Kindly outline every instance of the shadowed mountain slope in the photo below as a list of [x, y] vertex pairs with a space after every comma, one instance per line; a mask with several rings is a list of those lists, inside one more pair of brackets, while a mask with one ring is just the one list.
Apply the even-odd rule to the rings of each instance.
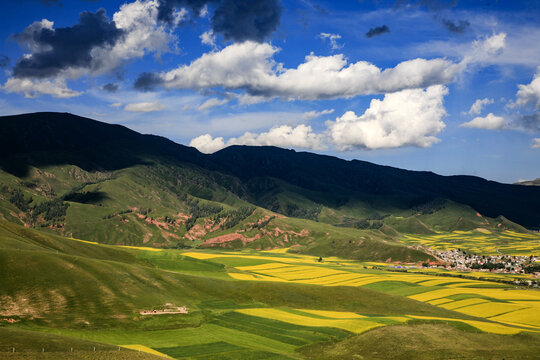
[[[540, 228], [540, 212], [538, 206], [540, 199], [540, 187], [502, 184], [471, 176], [442, 176], [429, 172], [409, 171], [357, 160], [347, 161], [334, 157], [271, 147], [232, 146], [211, 155], [205, 155], [193, 148], [177, 144], [165, 138], [151, 135], [143, 135], [119, 125], [112, 125], [65, 113], [36, 113], [20, 115], [0, 117], [0, 167], [5, 171], [19, 177], [27, 175], [29, 167], [71, 164], [88, 171], [99, 170], [112, 171], [136, 165], [152, 163], [155, 159], [166, 160], [212, 172], [215, 181], [219, 183], [222, 174], [240, 179], [241, 185], [224, 185], [227, 189], [246, 201], [293, 217], [321, 206], [336, 209], [351, 207], [359, 201], [372, 212], [381, 213], [411, 209], [442, 199], [469, 206], [482, 214], [492, 217], [503, 216], [528, 228]], [[300, 199], [293, 203], [283, 203], [282, 197]]]

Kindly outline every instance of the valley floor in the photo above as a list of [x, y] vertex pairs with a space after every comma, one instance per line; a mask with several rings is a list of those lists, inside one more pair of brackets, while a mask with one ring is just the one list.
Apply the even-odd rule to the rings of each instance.
[[[43, 354], [57, 352], [68, 358], [70, 348], [86, 353], [78, 358], [92, 358], [91, 346], [84, 342], [90, 341], [120, 349], [135, 349], [138, 356], [164, 356], [176, 359], [295, 359], [299, 358], [344, 359], [363, 358], [367, 359], [408, 358], [444, 359], [459, 358], [490, 359], [494, 357], [510, 359], [532, 359], [540, 353], [540, 291], [512, 286], [485, 279], [451, 277], [460, 274], [438, 270], [430, 274], [407, 271], [395, 271], [390, 264], [317, 257], [290, 253], [285, 249], [265, 251], [212, 251], [148, 250], [139, 248], [121, 250], [134, 255], [144, 266], [150, 266], [163, 275], [170, 275], [184, 287], [189, 283], [201, 290], [197, 295], [168, 294], [165, 287], [157, 287], [154, 308], [158, 309], [173, 301], [175, 306], [188, 306], [189, 314], [164, 314], [142, 317], [138, 313], [146, 308], [131, 308], [131, 315], [116, 315], [121, 321], [88, 320], [86, 326], [73, 320], [29, 318], [22, 316], [5, 316], [0, 331], [0, 350], [2, 357], [15, 359], [46, 358]], [[33, 336], [62, 336], [67, 345], [51, 348], [50, 342], [23, 341], [12, 334], [21, 330]], [[207, 287], [203, 292], [201, 283], [207, 281]], [[71, 341], [81, 341], [74, 346], [67, 344]], [[103, 352], [97, 358], [106, 358], [107, 352]], [[9, 353], [14, 346], [17, 352]]]

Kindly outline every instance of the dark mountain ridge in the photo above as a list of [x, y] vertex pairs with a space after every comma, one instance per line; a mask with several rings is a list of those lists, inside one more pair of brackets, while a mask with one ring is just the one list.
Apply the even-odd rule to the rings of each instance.
[[245, 185], [239, 196], [253, 202], [268, 196], [280, 181], [303, 190], [303, 196], [317, 203], [322, 203], [330, 207], [338, 207], [354, 199], [371, 203], [375, 207], [388, 204], [395, 208], [407, 209], [439, 199], [445, 199], [470, 206], [482, 214], [492, 217], [503, 216], [533, 230], [540, 228], [540, 187], [503, 184], [471, 176], [442, 176], [430, 172], [410, 171], [357, 160], [347, 161], [335, 157], [272, 147], [232, 146], [210, 155], [206, 155], [193, 148], [181, 145], [159, 136], [140, 134], [120, 125], [112, 125], [66, 113], [35, 113], [0, 117], [0, 166], [4, 171], [23, 177], [31, 166], [72, 164], [87, 170], [116, 170], [139, 164], [151, 162], [153, 158], [164, 158], [175, 162], [237, 177]]

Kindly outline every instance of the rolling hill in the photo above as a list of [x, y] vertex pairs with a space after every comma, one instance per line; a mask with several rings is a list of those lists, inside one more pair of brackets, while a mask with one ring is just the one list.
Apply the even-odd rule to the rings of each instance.
[[387, 260], [420, 261], [430, 257], [420, 251], [402, 245], [397, 239], [403, 234], [434, 234], [439, 231], [468, 230], [487, 228], [493, 231], [514, 230], [523, 232], [540, 227], [540, 213], [537, 206], [540, 195], [539, 187], [502, 184], [470, 176], [442, 176], [427, 172], [408, 171], [357, 160], [347, 161], [333, 157], [271, 147], [232, 146], [210, 155], [157, 136], [140, 134], [119, 125], [111, 125], [65, 113], [36, 113], [0, 117], [0, 217], [8, 221], [66, 236], [109, 244], [176, 248], [213, 247], [266, 249], [292, 246], [297, 252], [325, 256], [337, 256], [366, 260]]

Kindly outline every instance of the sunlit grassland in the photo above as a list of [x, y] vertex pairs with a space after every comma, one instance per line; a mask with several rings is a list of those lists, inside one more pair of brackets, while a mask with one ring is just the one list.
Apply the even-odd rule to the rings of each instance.
[[[321, 263], [314, 257], [295, 255], [275, 257], [268, 252], [261, 252], [257, 255], [245, 252], [225, 253], [199, 253], [191, 252], [184, 255], [218, 262], [222, 259], [240, 258], [265, 260], [265, 263], [244, 266], [238, 265], [229, 274], [233, 279], [248, 281], [288, 282], [336, 287], [340, 286], [365, 287], [425, 302], [438, 307], [487, 320], [483, 322], [478, 320], [467, 320], [468, 324], [480, 330], [502, 334], [511, 334], [526, 330], [540, 331], [540, 292], [532, 290], [515, 289], [508, 285], [479, 280], [436, 276], [411, 272], [397, 272], [373, 269], [373, 264], [348, 261], [334, 258], [324, 259]], [[284, 315], [271, 309], [246, 309], [241, 311], [249, 314], [276, 318], [297, 323], [303, 323], [298, 316]], [[355, 325], [345, 325], [350, 332]], [[242, 260], [237, 260], [236, 264], [242, 264]]]
[[[528, 352], [521, 346], [528, 341], [540, 341], [539, 292], [488, 281], [439, 276], [432, 274], [392, 271], [388, 263], [364, 262], [292, 253], [282, 249], [263, 251], [247, 250], [239, 251], [217, 250], [184, 251], [168, 249], [161, 250], [104, 245], [41, 234], [5, 224], [3, 231], [0, 268], [9, 275], [2, 284], [3, 294], [18, 300], [20, 294], [32, 294], [34, 303], [26, 305], [33, 317], [14, 316], [19, 322], [12, 325], [2, 324], [5, 328], [26, 330], [30, 334], [40, 334], [115, 346], [127, 346], [137, 350], [160, 353], [178, 359], [299, 359], [309, 355], [301, 350], [319, 344], [338, 344], [354, 339], [370, 339], [384, 329], [410, 329], [426, 323], [446, 337], [444, 329], [454, 335], [448, 339], [463, 338], [463, 333], [481, 337], [486, 344], [495, 344], [503, 339], [511, 344], [508, 349], [518, 349], [525, 359]], [[189, 315], [140, 316], [139, 310], [155, 308], [168, 302], [189, 307]], [[34, 349], [31, 335], [24, 346]], [[436, 338], [451, 347], [450, 340]], [[423, 348], [419, 345], [413, 350], [421, 353]], [[0, 339], [0, 346], [8, 347], [4, 340]]]

